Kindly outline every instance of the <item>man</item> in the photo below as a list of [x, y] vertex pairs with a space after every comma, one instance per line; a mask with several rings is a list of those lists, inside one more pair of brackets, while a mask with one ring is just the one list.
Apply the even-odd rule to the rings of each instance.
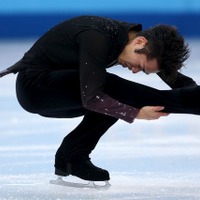
[[[21, 60], [1, 73], [2, 76], [11, 72], [15, 73], [19, 72], [16, 84], [16, 91], [19, 102], [23, 108], [29, 112], [38, 114], [45, 117], [68, 118], [83, 116], [81, 123], [70, 133], [65, 137], [56, 154], [55, 159], [55, 174], [65, 176], [70, 174], [86, 180], [100, 181], [109, 180], [109, 174], [106, 170], [96, 167], [90, 160], [89, 155], [96, 145], [103, 134], [120, 119], [132, 123], [135, 118], [148, 120], [157, 119], [162, 116], [166, 116], [170, 113], [187, 113], [200, 114], [200, 110], [198, 105], [200, 90], [194, 81], [178, 72], [189, 55], [189, 52], [183, 38], [178, 33], [175, 27], [159, 25], [142, 32], [142, 26], [139, 24], [130, 24], [110, 19], [94, 16], [81, 16], [73, 18], [55, 26], [40, 38], [24, 56]], [[119, 64], [135, 73], [142, 71], [147, 74], [156, 73], [174, 90], [164, 91], [160, 91], [143, 85], [128, 81], [106, 71], [107, 68], [117, 64]], [[192, 96], [197, 100], [191, 105], [188, 96]], [[184, 89], [177, 89], [175, 88], [187, 87]]]

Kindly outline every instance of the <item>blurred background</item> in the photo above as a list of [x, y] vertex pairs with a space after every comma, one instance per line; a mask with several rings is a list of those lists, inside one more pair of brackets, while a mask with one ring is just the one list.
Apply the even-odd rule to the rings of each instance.
[[0, 0], [0, 38], [30, 38], [37, 37], [48, 30], [52, 26], [68, 18], [78, 15], [99, 15], [125, 21], [142, 23], [144, 29], [150, 26], [160, 23], [170, 24], [177, 26], [183, 35], [189, 37], [200, 37], [200, 0], [142, 0], [102, 0], [98, 1], [90, 0], [76, 0], [72, 1], [62, 0], [8, 0]]
[[[191, 115], [176, 115], [170, 114], [167, 118], [151, 121], [137, 120], [131, 125], [119, 120], [102, 138], [92, 155], [93, 162], [101, 167], [108, 169], [112, 178], [111, 183], [114, 187], [107, 193], [101, 193], [96, 199], [112, 200], [123, 199], [174, 199], [178, 200], [189, 199], [200, 199], [200, 157], [199, 116]], [[129, 22], [141, 23], [145, 29], [160, 23], [176, 26], [189, 44], [191, 55], [182, 71], [186, 75], [191, 76], [200, 86], [200, 58], [199, 54], [200, 44], [200, 0], [195, 0], [0, 0], [0, 70], [10, 66], [19, 60], [38, 38], [51, 27], [69, 18], [79, 15], [99, 15]], [[84, 198], [82, 192], [72, 191], [56, 188], [48, 184], [50, 178], [54, 178], [54, 155], [64, 136], [77, 126], [82, 118], [70, 119], [60, 119], [46, 118], [26, 112], [18, 104], [15, 93], [15, 85], [16, 75], [11, 74], [0, 79], [0, 200], [11, 199], [61, 199], [94, 199], [89, 192], [84, 191]], [[112, 70], [117, 74], [133, 81], [160, 89], [170, 89], [167, 85], [154, 74], [148, 76], [143, 73], [133, 74], [118, 66]]]

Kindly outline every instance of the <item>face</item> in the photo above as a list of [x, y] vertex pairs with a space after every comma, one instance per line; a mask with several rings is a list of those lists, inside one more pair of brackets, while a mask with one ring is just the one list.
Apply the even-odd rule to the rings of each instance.
[[138, 38], [134, 39], [131, 43], [127, 44], [122, 52], [118, 58], [118, 63], [122, 65], [123, 67], [127, 68], [133, 72], [134, 73], [136, 73], [142, 71], [147, 74], [153, 73], [157, 73], [159, 70], [158, 63], [156, 59], [154, 59], [148, 60], [146, 55], [142, 54], [139, 54], [135, 52], [136, 49], [140, 49], [144, 47], [147, 41], [144, 37], [136, 37]]

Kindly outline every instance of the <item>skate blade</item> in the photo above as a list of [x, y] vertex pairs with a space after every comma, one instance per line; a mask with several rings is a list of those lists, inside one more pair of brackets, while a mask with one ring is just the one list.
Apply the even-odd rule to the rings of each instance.
[[66, 181], [61, 178], [63, 177], [57, 176], [59, 177], [55, 180], [50, 180], [51, 185], [52, 184], [64, 186], [68, 187], [79, 188], [87, 188], [91, 189], [104, 190], [109, 189], [111, 185], [110, 184], [108, 181], [105, 181], [104, 185], [98, 185], [96, 184], [92, 181], [91, 181], [87, 183], [78, 183]]

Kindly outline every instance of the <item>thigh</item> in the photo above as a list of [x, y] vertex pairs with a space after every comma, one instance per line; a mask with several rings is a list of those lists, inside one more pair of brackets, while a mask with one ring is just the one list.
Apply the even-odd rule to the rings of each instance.
[[56, 117], [61, 116], [65, 116], [68, 114], [71, 116], [79, 116], [86, 111], [82, 107], [80, 92], [79, 74], [78, 71], [58, 70], [60, 71], [51, 71], [47, 71], [40, 74], [36, 74], [35, 78], [34, 76], [30, 78], [26, 76], [26, 72], [22, 72], [17, 79], [17, 93], [18, 99], [20, 103], [26, 110], [40, 114], [49, 116], [51, 115]]
[[140, 108], [144, 106], [165, 106], [165, 110], [169, 112], [176, 112], [180, 111], [181, 102], [180, 97], [180, 93], [178, 89], [176, 90], [160, 90], [144, 85], [127, 80], [120, 77], [112, 74], [108, 74], [106, 83], [105, 90], [109, 95], [123, 103], [130, 105], [134, 107]]

